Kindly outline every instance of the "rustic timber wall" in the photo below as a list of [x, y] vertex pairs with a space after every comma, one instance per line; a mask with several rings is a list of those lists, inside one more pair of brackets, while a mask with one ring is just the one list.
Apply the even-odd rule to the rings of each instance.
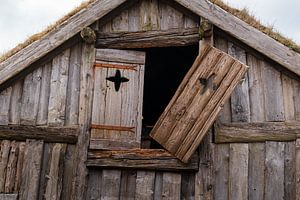
[[[54, 127], [78, 127], [79, 105], [80, 77], [82, 45], [80, 43], [63, 51], [46, 64], [38, 68], [24, 78], [18, 81], [0, 94], [0, 124], [28, 127], [39, 126], [45, 127], [49, 126]], [[20, 199], [61, 199], [70, 199], [72, 184], [75, 154], [75, 144], [59, 143], [49, 143], [42, 140], [12, 141], [5, 140], [1, 141], [0, 158], [0, 193], [19, 193]]]

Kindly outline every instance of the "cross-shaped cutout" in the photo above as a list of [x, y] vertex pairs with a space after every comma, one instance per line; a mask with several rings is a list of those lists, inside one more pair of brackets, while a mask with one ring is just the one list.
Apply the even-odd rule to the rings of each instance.
[[121, 84], [122, 83], [127, 82], [130, 80], [125, 77], [122, 77], [121, 74], [120, 70], [117, 70], [115, 76], [109, 77], [106, 78], [106, 80], [113, 82], [115, 87], [115, 91], [118, 92], [120, 88]]

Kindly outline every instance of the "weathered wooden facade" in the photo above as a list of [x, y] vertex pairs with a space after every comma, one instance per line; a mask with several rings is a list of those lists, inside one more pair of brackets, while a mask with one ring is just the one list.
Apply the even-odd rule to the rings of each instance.
[[[213, 4], [205, 0], [95, 0], [44, 36], [0, 63], [0, 199], [68, 199], [156, 199], [188, 199], [217, 200], [300, 199], [300, 78], [300, 55]], [[154, 125], [154, 130], [151, 134], [162, 146], [150, 138], [149, 133]], [[198, 74], [208, 76], [205, 80], [199, 79]], [[192, 85], [191, 79], [197, 82], [197, 86]]]

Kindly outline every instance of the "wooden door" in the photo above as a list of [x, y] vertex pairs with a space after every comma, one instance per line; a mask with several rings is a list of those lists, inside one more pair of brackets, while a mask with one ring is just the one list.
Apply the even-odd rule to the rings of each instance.
[[184, 162], [187, 162], [196, 150], [206, 133], [213, 123], [225, 102], [233, 91], [235, 87], [241, 80], [248, 68], [248, 67], [238, 61], [227, 54], [211, 46], [207, 45], [202, 50], [189, 71], [182, 82], [171, 101], [161, 116], [150, 134], [152, 138], [162, 145], [165, 149]]
[[103, 49], [97, 49], [96, 52], [95, 74], [92, 119], [90, 149], [108, 149], [113, 150], [118, 149], [139, 148], [141, 139], [143, 91], [144, 74], [145, 56], [145, 52], [123, 50]]

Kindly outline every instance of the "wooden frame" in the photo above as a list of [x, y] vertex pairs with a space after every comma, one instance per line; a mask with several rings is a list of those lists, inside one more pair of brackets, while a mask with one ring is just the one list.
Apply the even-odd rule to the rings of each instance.
[[232, 123], [220, 124], [216, 123], [214, 127], [215, 133], [215, 143], [244, 143], [257, 142], [274, 141], [278, 141], [282, 142], [287, 141], [294, 141], [300, 137], [300, 126], [299, 122], [263, 122], [261, 123]]
[[131, 149], [127, 150], [90, 150], [88, 154], [87, 166], [92, 167], [100, 167], [104, 168], [109, 167], [132, 169], [154, 170], [171, 171], [197, 171], [199, 163], [198, 155], [194, 154], [192, 158], [188, 164], [183, 163], [165, 150], [161, 149]]

